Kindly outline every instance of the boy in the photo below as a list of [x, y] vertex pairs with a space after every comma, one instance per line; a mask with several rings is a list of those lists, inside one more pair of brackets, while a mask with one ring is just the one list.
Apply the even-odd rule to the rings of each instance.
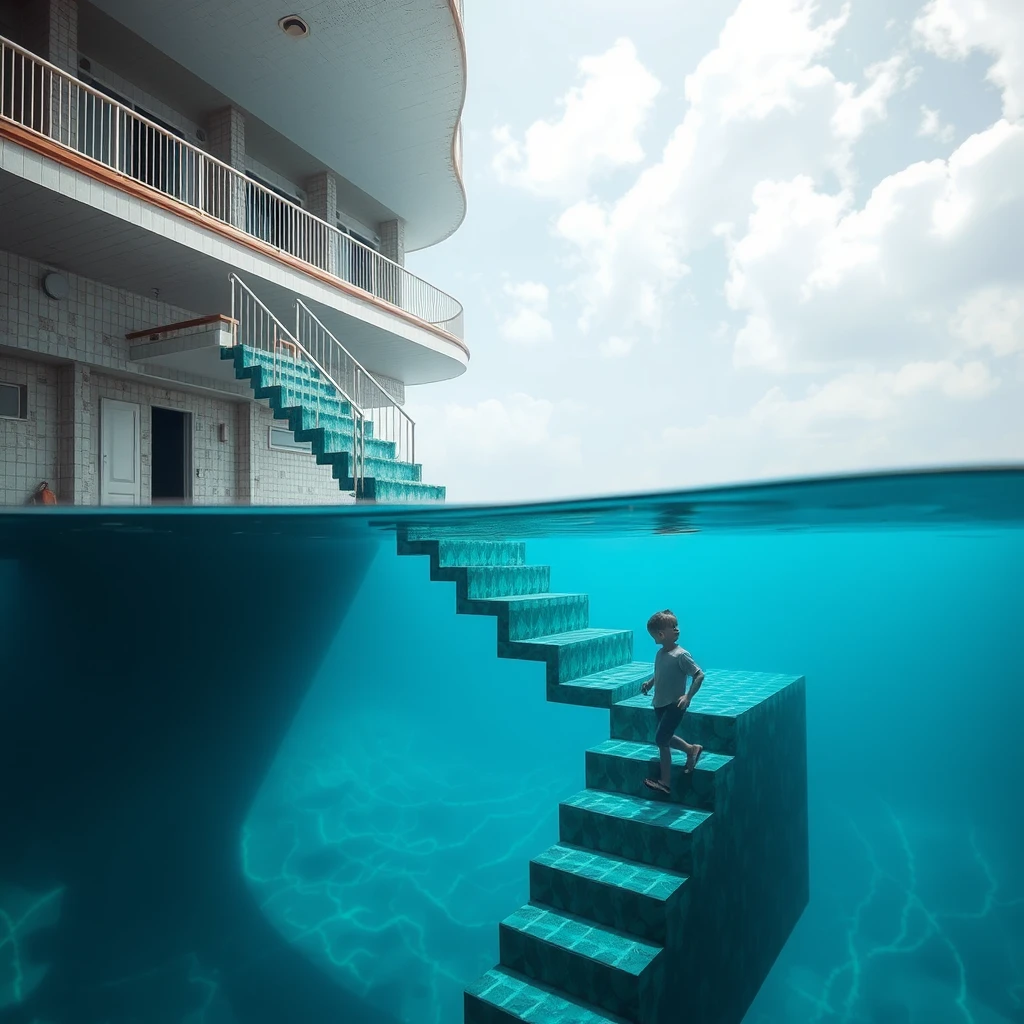
[[[660, 752], [660, 779], [646, 778], [645, 785], [649, 788], [668, 795], [670, 791], [671, 750], [673, 746], [685, 752], [687, 756], [684, 773], [692, 773], [703, 750], [702, 745], [689, 743], [674, 734], [686, 710], [704, 678], [704, 673], [687, 652], [676, 643], [680, 634], [677, 617], [667, 609], [651, 616], [647, 624], [648, 631], [654, 640], [662, 646], [656, 655], [653, 678], [642, 684], [641, 692], [646, 695], [653, 685], [654, 691], [653, 702], [658, 721], [655, 742]], [[692, 677], [692, 683], [687, 693], [686, 682], [688, 677]]]

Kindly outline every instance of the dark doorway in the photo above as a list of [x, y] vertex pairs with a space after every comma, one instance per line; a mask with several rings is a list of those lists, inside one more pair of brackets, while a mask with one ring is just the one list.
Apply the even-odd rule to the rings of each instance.
[[190, 437], [191, 418], [189, 414], [153, 406], [152, 411], [152, 502], [181, 502], [190, 497], [190, 482], [189, 465], [191, 452]]

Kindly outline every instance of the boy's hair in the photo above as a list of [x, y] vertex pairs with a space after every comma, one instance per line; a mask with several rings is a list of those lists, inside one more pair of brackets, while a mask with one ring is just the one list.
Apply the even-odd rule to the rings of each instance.
[[677, 625], [678, 621], [676, 616], [670, 609], [666, 609], [655, 613], [648, 619], [647, 628], [648, 632], [655, 633], [660, 632], [671, 626]]

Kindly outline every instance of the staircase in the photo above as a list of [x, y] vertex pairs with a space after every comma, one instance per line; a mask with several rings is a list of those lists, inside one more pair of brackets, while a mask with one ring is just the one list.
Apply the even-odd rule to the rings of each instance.
[[[642, 780], [658, 771], [652, 698], [639, 696], [640, 684], [652, 675], [653, 664], [634, 661], [632, 631], [591, 628], [587, 595], [551, 592], [550, 567], [527, 565], [524, 543], [429, 537], [421, 530], [401, 529], [398, 538], [399, 555], [429, 555], [431, 580], [455, 582], [457, 613], [496, 616], [499, 656], [544, 662], [548, 700], [611, 709], [611, 737], [586, 752], [586, 788], [559, 804], [559, 841], [530, 862], [530, 901], [499, 924], [500, 963], [465, 991], [465, 1024], [525, 1021], [537, 1024], [667, 1024], [684, 1019], [720, 1024], [739, 1024], [807, 900], [806, 779], [803, 733], [803, 679], [768, 674], [710, 671], [685, 720], [685, 735], [705, 747], [695, 772], [683, 775], [684, 756], [674, 750], [670, 797], [646, 789]], [[791, 744], [795, 768], [760, 781], [779, 742]], [[780, 826], [782, 808], [787, 807], [791, 825]]]
[[[232, 362], [236, 378], [248, 381], [256, 398], [267, 401], [276, 418], [285, 421], [297, 441], [309, 443], [318, 464], [330, 466], [340, 489], [363, 501], [394, 503], [433, 503], [445, 501], [445, 487], [422, 483], [422, 466], [414, 461], [414, 423], [376, 380], [347, 351], [302, 302], [296, 301], [296, 330], [290, 331], [236, 276], [232, 275], [233, 346], [221, 349], [221, 358]], [[362, 406], [350, 395], [359, 396]], [[381, 428], [386, 436], [376, 436]]]

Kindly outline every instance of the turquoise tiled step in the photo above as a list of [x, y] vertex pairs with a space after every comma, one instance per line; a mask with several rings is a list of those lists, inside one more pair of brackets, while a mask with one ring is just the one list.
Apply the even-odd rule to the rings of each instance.
[[584, 1002], [575, 1000], [556, 990], [499, 965], [488, 972], [465, 992], [464, 1024], [513, 1024], [518, 1021], [530, 1024], [629, 1024], [623, 1018], [600, 1012]]
[[582, 629], [553, 635], [536, 637], [526, 641], [499, 641], [498, 652], [501, 657], [545, 662], [547, 685], [551, 687], [607, 669], [627, 664], [632, 661], [633, 635], [631, 630]]
[[445, 570], [449, 579], [455, 580], [458, 604], [468, 600], [550, 593], [551, 572], [549, 566], [491, 566], [453, 567]]
[[428, 503], [443, 502], [445, 498], [445, 487], [411, 482], [379, 480], [368, 476], [364, 482], [366, 486], [362, 495], [363, 499], [384, 503]]
[[[349, 414], [342, 415], [333, 410], [308, 406], [293, 406], [282, 409], [275, 409], [275, 414], [280, 418], [288, 418], [293, 430], [300, 431], [322, 428], [326, 431], [334, 431], [350, 439], [353, 431], [353, 419]], [[373, 423], [367, 419], [364, 423], [364, 438], [369, 439], [374, 438]], [[350, 445], [343, 445], [341, 450], [349, 450]]]
[[[550, 687], [547, 696], [550, 701], [579, 705], [612, 708], [613, 713], [618, 702], [632, 698], [639, 693], [640, 686], [653, 675], [653, 664], [641, 662], [632, 662]], [[649, 707], [651, 697], [640, 697]]]
[[[314, 427], [297, 431], [296, 440], [310, 442], [314, 453], [322, 459], [326, 455], [345, 452], [350, 453], [353, 449], [353, 436], [351, 430], [347, 431]], [[367, 437], [365, 441], [365, 449], [367, 457], [382, 459], [394, 459], [396, 446], [394, 441], [384, 441]]]
[[311, 396], [314, 402], [319, 397], [323, 402], [333, 398], [338, 394], [331, 383], [315, 373], [304, 372], [300, 369], [294, 369], [280, 366], [275, 369], [271, 366], [252, 365], [243, 367], [242, 375], [251, 378], [253, 388], [271, 386], [280, 384]]
[[[413, 464], [390, 459], [366, 457], [362, 468], [364, 477], [371, 477], [378, 481], [397, 481], [415, 483], [421, 482], [422, 467], [418, 464]], [[334, 452], [328, 461], [332, 464], [334, 477], [343, 482], [343, 486], [351, 487], [353, 479], [351, 469], [352, 458], [349, 451]]]
[[456, 579], [456, 575], [446, 575], [445, 570], [457, 568], [521, 566], [525, 564], [526, 551], [524, 542], [448, 539], [437, 539], [422, 535], [420, 531], [410, 529], [399, 532], [397, 542], [399, 553], [404, 555], [429, 554], [431, 565], [431, 579], [441, 580]]
[[302, 409], [305, 417], [309, 417], [314, 421], [308, 425], [322, 425], [326, 422], [351, 424], [351, 405], [339, 399], [324, 397], [319, 401], [298, 389], [281, 384], [268, 386], [262, 386], [254, 389], [255, 397], [266, 400], [276, 409], [284, 410], [291, 409]]
[[561, 802], [559, 809], [559, 836], [560, 842], [619, 856], [632, 861], [679, 872], [691, 873], [701, 869], [709, 847], [712, 815], [703, 810], [588, 788]]
[[458, 609], [461, 613], [496, 616], [499, 641], [517, 641], [586, 629], [589, 619], [589, 601], [586, 594], [533, 594], [510, 597], [474, 599], [461, 602]]
[[717, 808], [727, 795], [733, 758], [708, 752], [702, 755], [695, 770], [688, 774], [684, 773], [685, 755], [680, 751], [672, 750], [670, 797], [655, 793], [644, 785], [644, 778], [660, 775], [658, 750], [654, 745], [611, 739], [586, 751], [586, 783], [589, 788], [672, 801], [710, 810]]
[[529, 903], [502, 921], [499, 927], [500, 965], [584, 1000], [600, 1008], [636, 1021], [648, 1020], [662, 947], [553, 908]]
[[592, 919], [596, 922], [660, 945], [665, 944], [668, 915], [680, 917], [685, 913], [687, 876], [591, 850], [564, 844], [555, 844], [530, 862], [530, 902], [540, 903]]
[[[703, 713], [699, 711], [701, 692], [700, 690], [677, 731], [689, 741], [699, 743], [708, 752], [730, 755], [734, 755], [736, 751], [735, 717]], [[650, 694], [646, 696], [636, 695], [615, 704], [611, 709], [611, 738], [643, 743], [653, 743], [657, 726], [657, 721]]]

